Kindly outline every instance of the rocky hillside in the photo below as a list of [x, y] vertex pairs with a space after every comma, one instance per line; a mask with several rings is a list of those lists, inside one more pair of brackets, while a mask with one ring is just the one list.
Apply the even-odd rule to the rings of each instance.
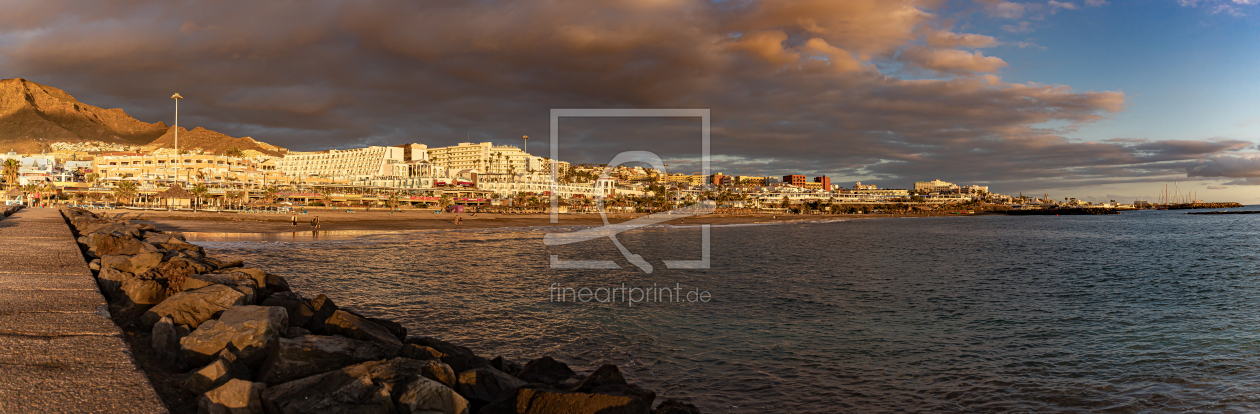
[[[222, 154], [234, 147], [242, 151], [253, 150], [270, 155], [281, 155], [288, 151], [283, 148], [257, 141], [249, 137], [236, 138], [214, 131], [198, 127], [190, 130], [180, 127], [179, 132], [179, 145], [181, 149], [195, 149], [199, 148], [204, 150], [213, 151], [217, 154]], [[174, 127], [170, 127], [163, 135], [147, 145], [145, 147], [151, 149], [166, 148], [174, 148]]]
[[[173, 142], [173, 128], [162, 122], [148, 123], [135, 119], [121, 109], [106, 109], [82, 103], [63, 90], [19, 78], [0, 80], [0, 151], [14, 150], [27, 153], [39, 152], [55, 142], [72, 142], [99, 141], [109, 143], [162, 147], [170, 147], [169, 143], [164, 144], [163, 138]], [[233, 147], [275, 155], [282, 153], [284, 149], [247, 138], [234, 138], [217, 132], [197, 128], [188, 132], [181, 130], [180, 148], [192, 149], [200, 148], [221, 153]]]

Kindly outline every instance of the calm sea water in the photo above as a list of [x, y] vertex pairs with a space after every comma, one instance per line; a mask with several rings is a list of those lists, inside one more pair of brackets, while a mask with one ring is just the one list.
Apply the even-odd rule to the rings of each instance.
[[[1198, 216], [1148, 210], [1111, 216], [921, 218], [861, 220], [826, 223], [714, 227], [710, 270], [664, 270], [661, 261], [699, 258], [702, 231], [697, 227], [668, 227], [639, 230], [618, 236], [626, 248], [655, 264], [650, 275], [628, 264], [608, 238], [553, 248], [543, 245], [544, 228], [479, 231], [395, 232], [327, 242], [202, 242], [214, 254], [237, 256], [286, 277], [304, 294], [322, 293], [365, 312], [401, 321], [415, 334], [435, 336], [466, 345], [489, 357], [500, 355], [521, 361], [549, 354], [587, 372], [604, 363], [618, 364], [630, 380], [701, 406], [707, 412], [838, 412], [1082, 411], [1139, 412], [1179, 411], [1250, 412], [1260, 409], [1260, 215]], [[651, 303], [557, 302], [552, 287], [621, 287], [680, 286], [684, 301]], [[616, 260], [625, 269], [593, 271], [549, 269], [552, 253], [563, 259]], [[710, 302], [686, 302], [685, 291], [709, 291]]]

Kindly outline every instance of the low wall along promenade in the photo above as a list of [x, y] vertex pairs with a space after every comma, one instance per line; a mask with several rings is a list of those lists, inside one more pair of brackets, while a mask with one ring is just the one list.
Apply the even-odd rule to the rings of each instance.
[[546, 356], [522, 363], [479, 356], [469, 348], [419, 333], [392, 321], [372, 318], [322, 295], [311, 297], [292, 292], [284, 278], [233, 260], [210, 257], [178, 233], [158, 231], [150, 225], [108, 219], [83, 209], [26, 209], [0, 222], [0, 284], [0, 412], [123, 412], [280, 413], [629, 413], [678, 414], [699, 412], [694, 406], [670, 399], [658, 402], [655, 392], [627, 382], [615, 365], [606, 365], [584, 376], [562, 363]]

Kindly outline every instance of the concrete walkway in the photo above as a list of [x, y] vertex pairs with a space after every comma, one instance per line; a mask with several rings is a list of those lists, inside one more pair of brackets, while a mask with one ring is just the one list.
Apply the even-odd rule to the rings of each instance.
[[137, 368], [122, 337], [122, 331], [109, 319], [105, 301], [67, 225], [56, 209], [28, 208], [0, 221], [0, 413], [25, 412], [74, 412], [149, 413], [166, 411], [144, 373]]

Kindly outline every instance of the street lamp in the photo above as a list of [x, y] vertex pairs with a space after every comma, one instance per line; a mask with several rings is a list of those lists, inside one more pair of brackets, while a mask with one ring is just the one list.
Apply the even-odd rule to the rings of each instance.
[[521, 138], [524, 140], [524, 151], [528, 156], [527, 146], [529, 137], [526, 135]]
[[178, 148], [178, 102], [184, 98], [179, 93], [175, 93], [171, 98], [175, 100], [175, 104], [174, 145], [174, 149], [176, 153], [178, 166], [176, 170], [176, 179], [178, 174], [178, 169], [183, 167], [182, 160]]

